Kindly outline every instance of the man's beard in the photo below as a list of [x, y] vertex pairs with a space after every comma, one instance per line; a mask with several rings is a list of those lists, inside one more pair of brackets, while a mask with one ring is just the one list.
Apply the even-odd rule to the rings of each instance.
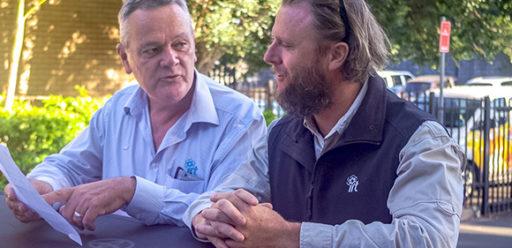
[[283, 109], [289, 114], [297, 116], [301, 118], [307, 117], [320, 112], [331, 106], [333, 102], [332, 89], [333, 88], [331, 84], [327, 82], [325, 75], [321, 73], [317, 64], [311, 64], [304, 68], [300, 68], [294, 72], [290, 73], [290, 79], [288, 85], [276, 94], [276, 99]]

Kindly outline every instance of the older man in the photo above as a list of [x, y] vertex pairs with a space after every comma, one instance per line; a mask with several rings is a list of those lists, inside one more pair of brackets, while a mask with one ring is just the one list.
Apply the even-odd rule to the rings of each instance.
[[265, 61], [271, 64], [276, 74], [278, 100], [288, 115], [270, 124], [268, 137], [254, 148], [252, 157], [213, 192], [208, 192], [198, 198], [185, 213], [184, 220], [199, 238], [207, 238], [219, 247], [455, 247], [457, 241], [463, 197], [461, 170], [465, 160], [460, 148], [449, 136], [444, 127], [431, 116], [399, 98], [386, 89], [384, 82], [374, 72], [387, 62], [387, 37], [363, 0], [283, 0], [272, 31], [274, 39], [265, 56]]
[[[182, 215], [191, 202], [201, 193], [214, 188], [247, 157], [254, 143], [266, 134], [266, 126], [262, 115], [255, 104], [243, 95], [218, 84], [193, 69], [196, 58], [191, 20], [185, 0], [125, 0], [119, 14], [121, 41], [117, 49], [126, 73], [133, 73], [139, 84], [119, 91], [93, 116], [88, 127], [59, 153], [48, 157], [28, 175], [33, 184], [49, 203], [66, 202], [59, 210], [65, 218], [79, 228], [94, 229], [94, 220], [99, 216], [121, 209], [147, 224], [168, 223], [182, 224]], [[11, 187], [7, 186], [5, 190], [7, 203], [19, 220], [26, 222], [39, 217], [17, 199]]]

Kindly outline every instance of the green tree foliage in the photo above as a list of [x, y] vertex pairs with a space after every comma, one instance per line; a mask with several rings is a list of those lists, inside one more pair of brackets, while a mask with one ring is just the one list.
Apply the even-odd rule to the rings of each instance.
[[[67, 94], [74, 91], [66, 86], [78, 83], [86, 85], [92, 94], [99, 95], [117, 90], [121, 82], [129, 81], [124, 72], [115, 51], [115, 44], [118, 38], [116, 15], [122, 1], [103, 1], [99, 0], [79, 1], [67, 1], [58, 0], [46, 2], [26, 20], [26, 32], [18, 77], [28, 80], [26, 93], [19, 92], [18, 95], [41, 95], [47, 92]], [[377, 18], [391, 38], [392, 44], [392, 61], [397, 62], [411, 59], [419, 65], [436, 66], [439, 60], [438, 48], [440, 19], [442, 15], [452, 22], [452, 30], [450, 54], [457, 60], [470, 59], [477, 55], [486, 59], [492, 59], [495, 54], [502, 52], [512, 56], [512, 0], [367, 0]], [[272, 24], [281, 0], [188, 0], [189, 7], [195, 27], [198, 60], [196, 66], [203, 73], [209, 72], [216, 61], [226, 64], [236, 64], [240, 61], [247, 63], [251, 72], [267, 66], [263, 61], [263, 55], [269, 44]], [[0, 85], [2, 91], [6, 91], [16, 27], [17, 1], [7, 0], [0, 0], [0, 56], [4, 60], [0, 69]], [[25, 10], [30, 10], [45, 0], [26, 0]]]
[[[452, 24], [450, 47], [450, 54], [457, 61], [467, 59], [472, 59], [476, 56], [485, 59], [493, 59], [497, 53], [503, 52], [512, 58], [512, 1], [505, 0], [382, 0], [367, 0], [377, 18], [392, 41], [391, 58], [393, 63], [409, 60], [413, 60], [416, 64], [433, 67], [438, 65], [440, 56], [438, 48], [439, 44], [440, 24], [441, 17], [445, 16]], [[234, 64], [240, 60], [244, 60], [248, 64], [250, 69], [256, 70], [267, 65], [263, 61], [263, 55], [270, 43], [270, 33], [274, 18], [280, 5], [281, 0], [251, 0], [247, 1], [237, 0], [194, 0], [188, 1], [193, 20], [196, 25], [195, 31], [197, 47], [198, 61], [197, 66], [199, 70], [205, 72], [212, 68], [214, 62], [219, 59], [223, 64], [228, 63]]]
[[220, 60], [224, 63], [230, 63], [234, 64], [241, 60], [243, 60], [248, 63], [250, 68], [258, 69], [264, 66], [263, 59], [263, 55], [270, 41], [270, 32], [273, 22], [274, 17], [280, 4], [281, 0], [193, 0], [188, 2], [189, 7], [195, 27], [196, 48], [198, 60], [196, 65], [199, 71], [208, 72], [213, 66], [216, 60]]
[[267, 126], [274, 120], [278, 118], [272, 111], [273, 110], [265, 110], [263, 113], [266, 123]]
[[[77, 87], [80, 96], [76, 97], [70, 97], [50, 96], [50, 98], [42, 101], [39, 105], [23, 101], [16, 100], [13, 107], [12, 114], [0, 107], [0, 143], [7, 145], [14, 160], [24, 174], [28, 173], [33, 167], [39, 163], [48, 155], [58, 152], [87, 126], [94, 112], [103, 105], [105, 99], [98, 99], [89, 97], [84, 87]], [[0, 177], [0, 190], [6, 185], [6, 178], [2, 175]]]
[[497, 53], [503, 52], [512, 58], [512, 1], [504, 0], [439, 0], [435, 1], [427, 0], [368, 0], [374, 14], [389, 36], [392, 42], [392, 61], [397, 62], [412, 59], [416, 64], [437, 67], [440, 55], [438, 48], [439, 44], [440, 24], [441, 17], [445, 16], [451, 23], [450, 55], [457, 61], [467, 59], [472, 59], [476, 56], [486, 59], [493, 59]]

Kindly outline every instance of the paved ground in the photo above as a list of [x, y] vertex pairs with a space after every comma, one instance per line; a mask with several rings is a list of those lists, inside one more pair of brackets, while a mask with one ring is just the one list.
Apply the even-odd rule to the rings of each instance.
[[457, 248], [512, 248], [512, 211], [497, 215], [488, 217], [474, 218], [473, 216], [465, 217], [463, 216], [463, 220], [461, 221], [460, 232]]

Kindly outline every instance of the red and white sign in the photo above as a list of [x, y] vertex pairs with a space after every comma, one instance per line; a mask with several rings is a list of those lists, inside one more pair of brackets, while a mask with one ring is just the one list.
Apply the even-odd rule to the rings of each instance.
[[450, 36], [451, 23], [448, 21], [442, 21], [441, 24], [441, 31], [440, 38], [439, 49], [441, 53], [447, 53], [449, 52]]

